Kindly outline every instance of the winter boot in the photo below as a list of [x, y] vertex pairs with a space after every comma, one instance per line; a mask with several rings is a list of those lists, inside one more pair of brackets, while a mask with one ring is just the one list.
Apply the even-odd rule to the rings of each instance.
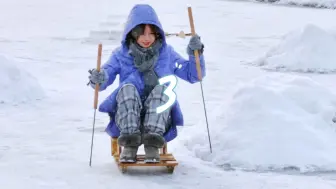
[[124, 134], [122, 135], [120, 135], [118, 139], [118, 144], [123, 147], [122, 151], [120, 155], [119, 162], [126, 163], [132, 163], [136, 162], [136, 160], [138, 148], [141, 144], [141, 135], [139, 134], [127, 134], [129, 135]]
[[144, 134], [143, 143], [144, 144], [145, 156], [144, 162], [147, 163], [156, 163], [160, 162], [160, 156], [159, 149], [162, 148], [165, 143], [165, 140], [161, 135], [153, 133], [154, 134]]

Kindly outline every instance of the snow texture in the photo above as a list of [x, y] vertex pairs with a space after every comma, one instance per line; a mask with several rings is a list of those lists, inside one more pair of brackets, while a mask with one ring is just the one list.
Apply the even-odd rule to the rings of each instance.
[[336, 9], [336, 0], [258, 0], [256, 1], [261, 1], [273, 3], [283, 5], [292, 5], [310, 7], [321, 8]]
[[261, 66], [266, 69], [270, 70], [291, 71], [303, 72], [326, 73], [332, 73], [336, 71], [336, 37], [324, 30], [312, 24], [308, 24], [300, 29], [288, 33], [279, 44], [275, 46], [268, 51], [265, 56], [253, 63], [256, 65]]
[[273, 76], [263, 76], [239, 87], [233, 96], [227, 111], [218, 116], [217, 123], [212, 129], [214, 147], [215, 151], [212, 155], [208, 155], [208, 146], [207, 139], [203, 133], [191, 137], [185, 143], [189, 149], [193, 150], [200, 158], [211, 161], [218, 165], [230, 168], [249, 170], [256, 170], [260, 171], [294, 169], [302, 172], [317, 171], [327, 171], [336, 170], [336, 127], [332, 121], [334, 115], [336, 104], [336, 95], [324, 87], [307, 77], [281, 75]]
[[15, 61], [9, 60], [4, 56], [0, 56], [0, 87], [1, 91], [0, 96], [0, 104], [17, 104], [34, 100], [37, 100], [43, 98], [44, 94], [42, 87], [38, 83], [37, 79], [27, 72], [22, 68], [17, 67]]

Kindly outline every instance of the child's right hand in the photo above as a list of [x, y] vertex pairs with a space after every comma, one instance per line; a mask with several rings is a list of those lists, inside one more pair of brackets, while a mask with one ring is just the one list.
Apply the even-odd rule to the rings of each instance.
[[95, 84], [99, 84], [100, 85], [105, 82], [106, 82], [107, 78], [107, 76], [105, 72], [103, 71], [105, 70], [100, 70], [100, 73], [98, 70], [94, 69], [90, 70], [89, 69], [90, 77], [89, 75], [90, 83], [91, 83], [95, 85]]

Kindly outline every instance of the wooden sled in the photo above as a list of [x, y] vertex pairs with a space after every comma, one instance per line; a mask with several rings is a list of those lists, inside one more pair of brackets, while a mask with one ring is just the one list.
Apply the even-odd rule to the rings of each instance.
[[167, 143], [165, 144], [163, 148], [160, 149], [160, 162], [158, 163], [145, 163], [144, 160], [145, 155], [137, 155], [137, 162], [135, 163], [123, 163], [119, 162], [120, 152], [121, 154], [122, 147], [118, 145], [117, 138], [111, 138], [111, 154], [114, 158], [118, 166], [122, 173], [124, 173], [127, 171], [127, 167], [133, 166], [134, 167], [139, 166], [137, 167], [144, 166], [165, 166], [167, 169], [168, 173], [172, 173], [174, 172], [174, 168], [178, 165], [178, 163], [172, 154], [167, 153]]

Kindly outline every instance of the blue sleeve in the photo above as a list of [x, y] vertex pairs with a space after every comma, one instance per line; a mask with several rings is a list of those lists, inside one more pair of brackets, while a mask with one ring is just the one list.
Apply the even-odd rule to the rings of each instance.
[[[191, 83], [195, 83], [199, 81], [196, 66], [196, 61], [195, 56], [192, 55], [191, 57], [189, 54], [189, 60], [187, 60], [185, 59], [172, 48], [171, 49], [171, 57], [174, 65], [173, 66], [174, 74], [180, 78]], [[201, 68], [202, 78], [204, 78], [206, 74], [205, 65], [204, 56], [203, 54], [199, 56], [200, 60], [200, 64]]]
[[[101, 67], [101, 71], [104, 71], [106, 76], [107, 76], [107, 81], [101, 84], [99, 90], [99, 91], [103, 91], [104, 90], [110, 85], [113, 83], [118, 73], [119, 75], [120, 71], [120, 64], [115, 54], [112, 54], [107, 62]], [[92, 86], [93, 88], [96, 86]]]

